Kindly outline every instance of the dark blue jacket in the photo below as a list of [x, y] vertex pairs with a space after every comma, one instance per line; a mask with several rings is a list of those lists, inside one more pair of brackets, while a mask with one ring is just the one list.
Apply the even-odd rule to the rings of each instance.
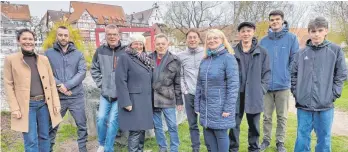
[[299, 44], [296, 35], [289, 32], [289, 28], [287, 22], [284, 22], [283, 30], [279, 32], [274, 32], [270, 29], [267, 36], [266, 36], [260, 41], [260, 45], [267, 50], [270, 61], [270, 65], [271, 73], [269, 90], [272, 91], [290, 89], [290, 65], [294, 55], [299, 49]]
[[[119, 95], [118, 105], [119, 109], [119, 120], [120, 128], [125, 131], [130, 130], [134, 131], [141, 130], [147, 130], [153, 128], [153, 120], [152, 97], [152, 69], [143, 64], [138, 58], [128, 54], [129, 53], [125, 53], [120, 55], [117, 63], [116, 72], [117, 74], [115, 79], [116, 83], [116, 87]], [[131, 105], [133, 110], [129, 111], [124, 108]]]
[[[238, 64], [234, 56], [228, 53], [226, 49], [217, 54], [208, 57], [202, 60], [199, 70], [195, 97], [194, 106], [195, 111], [200, 113], [200, 124], [204, 127], [208, 127], [212, 129], [227, 129], [232, 128], [236, 125], [235, 118], [235, 107], [239, 92], [239, 77]], [[230, 116], [223, 118], [221, 114], [224, 112], [230, 113]]]
[[[269, 65], [269, 58], [266, 50], [260, 46], [258, 44], [255, 38], [252, 43], [252, 47], [250, 51], [252, 56], [249, 62], [247, 70], [248, 70], [246, 78], [245, 91], [245, 113], [251, 114], [255, 114], [263, 112], [264, 105], [263, 96], [267, 91], [268, 89], [271, 71]], [[242, 46], [241, 42], [234, 48], [235, 52], [235, 56], [237, 60], [240, 69], [241, 60], [244, 58], [241, 58]], [[239, 106], [240, 102], [238, 100], [236, 108], [236, 113], [239, 113]]]
[[62, 93], [59, 92], [60, 99], [67, 99], [78, 98], [83, 97], [84, 94], [82, 82], [84, 79], [86, 75], [86, 65], [85, 61], [84, 56], [81, 52], [77, 50], [73, 43], [71, 41], [68, 45], [68, 48], [66, 53], [63, 52], [59, 44], [55, 42], [53, 48], [48, 49], [45, 53], [45, 54], [48, 58], [49, 59], [56, 82], [57, 86], [59, 84], [64, 84], [64, 85], [67, 89], [72, 91], [72, 96], [67, 96]]
[[333, 108], [334, 106], [333, 102], [340, 97], [343, 89], [343, 84], [347, 77], [347, 68], [345, 62], [344, 53], [342, 49], [338, 46], [328, 41], [323, 41], [325, 42], [318, 46], [313, 46], [310, 40], [307, 41], [307, 46], [296, 54], [294, 60], [292, 68], [291, 79], [291, 90], [295, 98], [296, 102], [296, 107], [302, 109], [310, 111], [324, 111]]

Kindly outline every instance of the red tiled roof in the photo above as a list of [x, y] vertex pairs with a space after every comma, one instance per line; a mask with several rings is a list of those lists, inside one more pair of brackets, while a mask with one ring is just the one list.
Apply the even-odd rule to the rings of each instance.
[[84, 11], [87, 10], [92, 17], [96, 20], [97, 24], [108, 24], [113, 23], [117, 25], [125, 25], [126, 19], [124, 11], [122, 7], [120, 6], [114, 5], [110, 5], [97, 3], [79, 2], [75, 1], [71, 1], [70, 4], [71, 8], [74, 10], [70, 10], [71, 14], [68, 20], [68, 22], [74, 23], [75, 22], [79, 19]]
[[10, 19], [12, 20], [16, 20], [29, 21], [31, 20], [29, 6], [24, 4], [6, 4], [2, 3], [1, 6], [1, 12]]

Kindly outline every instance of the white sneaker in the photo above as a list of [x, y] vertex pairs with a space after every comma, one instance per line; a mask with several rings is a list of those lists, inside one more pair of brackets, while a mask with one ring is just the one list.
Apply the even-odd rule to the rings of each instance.
[[103, 146], [99, 146], [97, 150], [97, 152], [104, 152], [104, 147]]

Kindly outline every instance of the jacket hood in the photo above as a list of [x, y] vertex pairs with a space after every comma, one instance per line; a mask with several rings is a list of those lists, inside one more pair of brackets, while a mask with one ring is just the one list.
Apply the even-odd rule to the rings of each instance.
[[[68, 44], [68, 48], [66, 53], [68, 53], [76, 50], [76, 48], [73, 42], [69, 42]], [[63, 52], [62, 51], [62, 49], [58, 42], [55, 42], [53, 46], [53, 48], [57, 51]]]
[[324, 43], [322, 43], [317, 46], [313, 45], [311, 39], [308, 39], [306, 43], [306, 46], [310, 47], [315, 50], [318, 50], [325, 47], [331, 43], [331, 42], [325, 39], [323, 42]]
[[[255, 52], [253, 51], [257, 48], [258, 44], [258, 41], [256, 37], [253, 37], [252, 42], [252, 43], [249, 53], [254, 54], [254, 53], [258, 53], [260, 52]], [[238, 50], [239, 51], [243, 51], [242, 42], [241, 40], [236, 46]], [[238, 53], [239, 55], [239, 52]]]
[[279, 39], [283, 37], [289, 30], [289, 26], [287, 21], [284, 21], [282, 29], [280, 32], [274, 32], [270, 27], [268, 33], [268, 37], [273, 40], [275, 39]]

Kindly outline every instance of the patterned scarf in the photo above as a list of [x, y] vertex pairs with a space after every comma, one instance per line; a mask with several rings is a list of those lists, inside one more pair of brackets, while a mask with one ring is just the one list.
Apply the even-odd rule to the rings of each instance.
[[225, 47], [222, 43], [218, 48], [214, 49], [215, 50], [208, 49], [207, 54], [209, 56], [214, 56], [218, 54], [220, 52], [225, 49]]
[[133, 49], [129, 47], [128, 46], [125, 50], [125, 52], [135, 57], [141, 61], [144, 65], [151, 69], [155, 68], [154, 67], [154, 61], [148, 57], [146, 53], [144, 52], [139, 53], [139, 52], [134, 49]]

